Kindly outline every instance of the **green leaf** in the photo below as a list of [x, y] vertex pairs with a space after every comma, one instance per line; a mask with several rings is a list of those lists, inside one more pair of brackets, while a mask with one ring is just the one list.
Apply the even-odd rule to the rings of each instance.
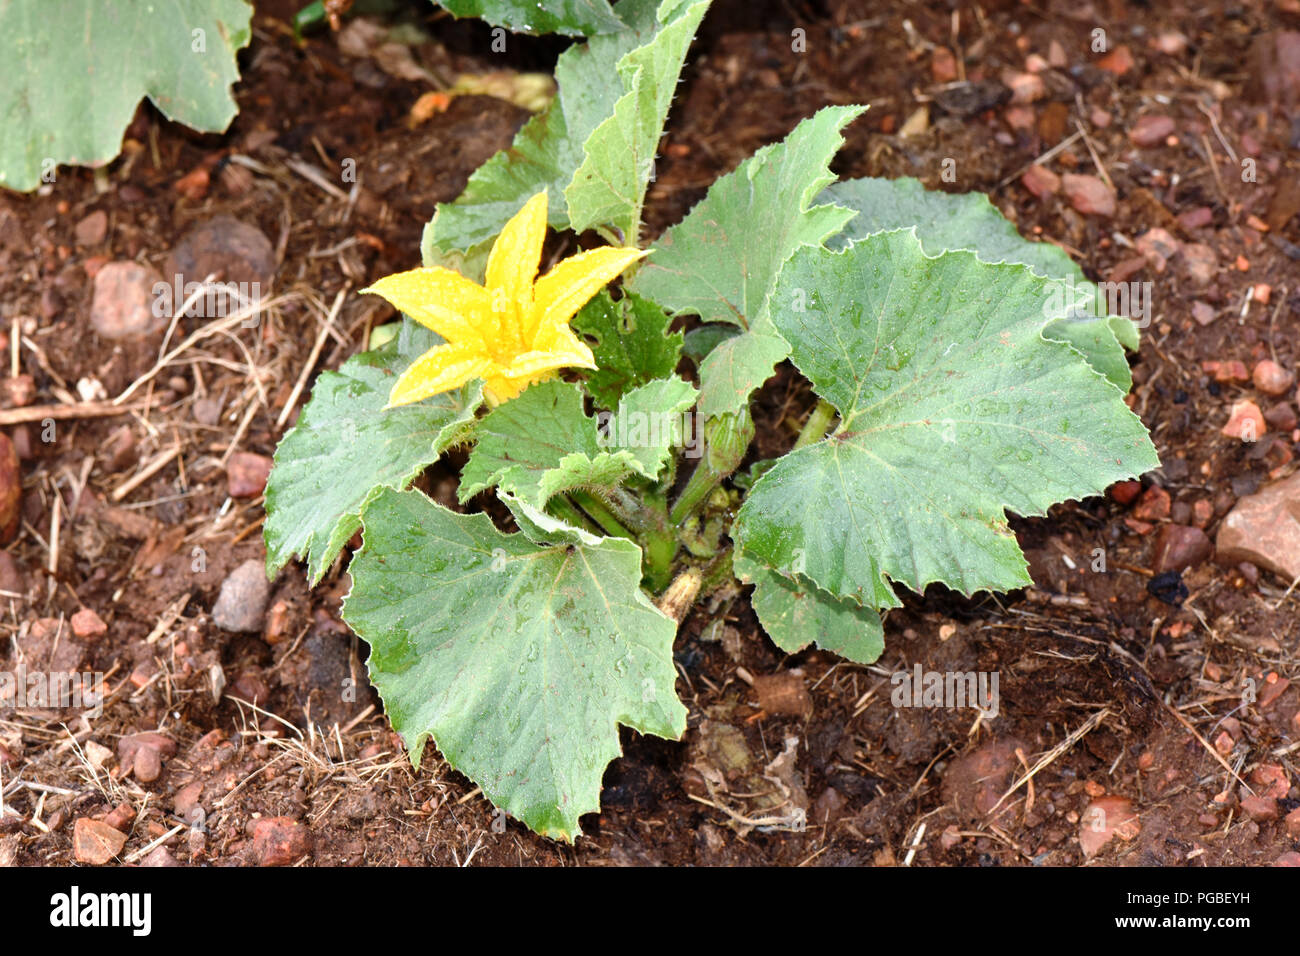
[[699, 394], [692, 384], [674, 376], [649, 382], [627, 393], [621, 401], [617, 410], [608, 420], [608, 432], [604, 439], [604, 446], [627, 451], [635, 458], [637, 472], [653, 481], [666, 464], [671, 449], [683, 443], [683, 413], [694, 405]]
[[[572, 46], [559, 57], [554, 71], [559, 93], [546, 110], [531, 119], [516, 136], [511, 147], [496, 154], [471, 176], [465, 190], [453, 203], [439, 205], [433, 220], [426, 226], [421, 246], [426, 264], [445, 263], [453, 253], [463, 253], [472, 262], [482, 258], [484, 248], [526, 201], [544, 188], [549, 190], [548, 223], [555, 229], [569, 228], [569, 213], [564, 193], [585, 158], [584, 145], [599, 125], [613, 115], [617, 103], [627, 92], [617, 66], [627, 54], [654, 40], [660, 26], [655, 16], [659, 6], [654, 0], [622, 0], [616, 11], [629, 27], [617, 33], [593, 37], [586, 43]], [[664, 0], [664, 10], [669, 10], [681, 0]]]
[[692, 362], [699, 366], [711, 351], [726, 340], [742, 333], [738, 327], [724, 323], [711, 323], [699, 326], [686, 332], [684, 337], [683, 352]]
[[277, 449], [266, 492], [266, 521], [264, 527], [268, 573], [272, 575], [296, 556], [308, 558], [308, 577], [313, 584], [319, 581], [352, 535], [361, 528], [361, 509], [383, 488], [403, 489], [445, 450], [465, 437], [481, 402], [481, 382], [413, 404], [384, 411], [395, 378], [417, 357], [440, 342], [436, 334], [406, 319], [397, 338], [379, 350], [362, 353], [347, 361], [338, 372], [322, 372], [296, 426], [284, 436]]
[[616, 103], [612, 114], [596, 127], [584, 145], [585, 157], [565, 192], [571, 228], [579, 232], [598, 226], [609, 225], [619, 230], [627, 245], [637, 245], [645, 193], [655, 165], [655, 157], [684, 59], [700, 21], [709, 6], [709, 0], [678, 9], [651, 42], [628, 53], [616, 66], [626, 92]]
[[788, 578], [742, 554], [734, 556], [735, 573], [740, 580], [755, 585], [750, 602], [765, 631], [777, 646], [788, 653], [795, 653], [814, 643], [821, 648], [862, 664], [870, 664], [879, 658], [884, 648], [883, 627], [877, 611], [860, 607], [849, 600], [835, 598], [799, 574]]
[[601, 780], [606, 765], [620, 754], [618, 725], [676, 740], [686, 728], [686, 711], [676, 696], [672, 648], [676, 627], [640, 592], [641, 556], [638, 546], [620, 538], [543, 549], [523, 535], [499, 533], [484, 514], [460, 515], [443, 508], [418, 492], [384, 491], [366, 507], [364, 545], [349, 566], [354, 585], [344, 604], [343, 619], [372, 646], [367, 666], [393, 728], [402, 736], [417, 767], [430, 736], [446, 760], [480, 786], [489, 800], [543, 835], [569, 840], [580, 833], [579, 816], [598, 810]]
[[584, 36], [617, 32], [625, 28], [623, 21], [616, 16], [606, 0], [438, 0], [438, 3], [458, 18], [472, 17], [482, 19], [495, 26], [502, 26], [512, 31], [533, 34], [555, 33]]
[[1086, 290], [1090, 286], [1080, 267], [1060, 248], [1050, 243], [1026, 241], [983, 193], [952, 194], [927, 190], [919, 180], [909, 178], [895, 179], [865, 178], [834, 183], [822, 195], [821, 199], [858, 211], [843, 232], [826, 243], [837, 250], [852, 241], [882, 232], [915, 227], [923, 247], [929, 256], [960, 249], [972, 251], [984, 262], [1023, 263], [1042, 276], [1061, 280], [1059, 318], [1047, 326], [1046, 337], [1071, 344], [1085, 355], [1090, 364], [1126, 393], [1133, 383], [1124, 348], [1138, 349], [1138, 332], [1133, 322], [1125, 317], [1100, 315], [1069, 309], [1066, 290]]
[[747, 331], [720, 342], [706, 356], [700, 366], [701, 394], [698, 411], [706, 419], [733, 413], [747, 404], [750, 394], [771, 376], [776, 365], [789, 356], [789, 347], [785, 340], [773, 332]]
[[654, 481], [673, 446], [682, 442], [681, 413], [693, 404], [697, 391], [679, 378], [651, 382], [628, 393], [609, 420], [609, 438], [601, 435], [597, 420], [583, 412], [583, 396], [577, 385], [557, 380], [537, 384], [490, 412], [476, 428], [477, 443], [462, 472], [459, 495], [462, 503], [493, 485], [541, 509], [552, 496], [577, 487], [599, 491], [613, 488], [634, 472]]
[[812, 205], [819, 192], [834, 178], [827, 165], [844, 140], [840, 131], [866, 107], [828, 107], [800, 123], [782, 142], [762, 148], [731, 173], [714, 182], [703, 200], [681, 221], [652, 245], [653, 253], [626, 284], [628, 288], [675, 313], [695, 313], [705, 322], [728, 322], [746, 328], [757, 327], [781, 267], [798, 247], [819, 244], [841, 230], [854, 213], [831, 205]]
[[[1067, 345], [1044, 338], [1043, 300], [1052, 285], [1023, 265], [988, 265], [966, 251], [928, 258], [911, 230], [874, 235], [839, 251], [804, 249], [785, 265], [775, 299], [772, 321], [791, 345], [793, 361], [841, 415], [841, 425], [828, 439], [790, 453], [755, 483], [732, 528], [737, 549], [787, 577], [800, 573], [833, 595], [875, 608], [899, 605], [891, 581], [919, 590], [936, 580], [968, 594], [981, 589], [1008, 590], [1030, 584], [1025, 563], [1005, 514], [1042, 515], [1054, 502], [1096, 494], [1114, 481], [1158, 467], [1158, 457], [1139, 419], [1123, 404], [1122, 395]], [[802, 289], [805, 311], [785, 308]]]
[[573, 329], [589, 339], [598, 369], [588, 374], [587, 387], [598, 407], [613, 410], [623, 395], [637, 386], [672, 375], [680, 359], [683, 340], [682, 334], [668, 332], [671, 318], [653, 302], [630, 294], [615, 302], [607, 291], [603, 290], [572, 319]]
[[119, 154], [124, 132], [144, 95], [169, 119], [203, 132], [223, 132], [238, 110], [229, 88], [239, 77], [235, 53], [249, 42], [251, 7], [240, 0], [172, 0], [165, 4], [125, 3], [108, 0], [6, 0], [0, 3], [0, 174], [0, 186], [27, 192], [52, 179], [55, 164], [101, 165]]
[[498, 497], [511, 512], [521, 532], [536, 545], [566, 545], [573, 544], [598, 545], [602, 538], [583, 529], [575, 527], [511, 494], [498, 490]]

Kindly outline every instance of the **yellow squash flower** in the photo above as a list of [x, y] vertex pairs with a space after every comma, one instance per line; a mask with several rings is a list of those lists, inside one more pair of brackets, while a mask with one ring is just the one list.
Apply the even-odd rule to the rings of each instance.
[[458, 387], [475, 378], [485, 379], [484, 397], [493, 406], [515, 397], [529, 385], [550, 378], [562, 367], [596, 368], [592, 352], [569, 328], [570, 318], [609, 282], [646, 253], [632, 248], [602, 247], [564, 259], [541, 278], [537, 277], [547, 225], [548, 197], [545, 190], [529, 200], [505, 226], [490, 252], [483, 287], [454, 271], [440, 267], [420, 268], [386, 277], [362, 291], [377, 294], [416, 321], [438, 333], [446, 342], [421, 355], [396, 381], [387, 407], [409, 404]]

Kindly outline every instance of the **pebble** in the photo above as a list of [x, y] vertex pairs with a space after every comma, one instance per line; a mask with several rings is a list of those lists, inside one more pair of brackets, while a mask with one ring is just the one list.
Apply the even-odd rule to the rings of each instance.
[[758, 675], [753, 678], [753, 689], [757, 697], [760, 710], [775, 716], [793, 716], [806, 718], [812, 714], [813, 702], [801, 672], [787, 671], [768, 675]]
[[142, 859], [140, 863], [142, 867], [158, 868], [163, 867], [179, 867], [180, 864], [166, 847], [159, 845]]
[[1010, 102], [1014, 104], [1027, 104], [1035, 102], [1045, 97], [1047, 93], [1047, 88], [1042, 78], [1034, 73], [1028, 72], [1005, 71], [1001, 77], [1003, 84], [1011, 90], [1012, 94]]
[[91, 865], [101, 865], [109, 862], [124, 848], [127, 839], [126, 835], [104, 822], [84, 817], [79, 817], [74, 821], [73, 840], [74, 856], [78, 862]]
[[227, 465], [228, 495], [235, 499], [256, 497], [264, 491], [273, 463], [270, 457], [249, 452], [238, 452], [231, 455]]
[[1256, 388], [1268, 395], [1275, 396], [1281, 395], [1291, 389], [1295, 382], [1295, 374], [1269, 359], [1265, 359], [1256, 364], [1252, 374], [1252, 379]]
[[219, 422], [222, 409], [221, 403], [215, 399], [209, 398], [195, 399], [192, 411], [195, 420], [200, 424], [207, 426], [215, 426]]
[[1217, 256], [1211, 247], [1202, 243], [1187, 243], [1182, 246], [1182, 254], [1181, 261], [1190, 279], [1198, 285], [1203, 286], [1207, 285], [1212, 281], [1217, 270]]
[[1062, 178], [1063, 189], [1067, 199], [1075, 210], [1085, 215], [1094, 215], [1108, 218], [1115, 214], [1117, 206], [1115, 193], [1099, 178], [1089, 175], [1065, 174]]
[[135, 262], [122, 261], [105, 264], [95, 275], [91, 315], [92, 326], [101, 337], [112, 340], [126, 340], [140, 338], [163, 331], [168, 321], [166, 316], [154, 316], [154, 287], [160, 280], [156, 272]]
[[1130, 799], [1116, 795], [1093, 798], [1079, 819], [1079, 840], [1086, 859], [1094, 856], [1115, 837], [1128, 843], [1140, 834], [1140, 822]]
[[1281, 402], [1270, 407], [1264, 411], [1264, 418], [1271, 427], [1281, 432], [1289, 432], [1297, 428], [1298, 421], [1295, 409], [1289, 402]]
[[21, 517], [22, 489], [21, 473], [18, 453], [13, 443], [6, 434], [0, 432], [0, 544], [7, 543], [13, 538], [18, 529]]
[[1142, 147], [1150, 147], [1162, 144], [1166, 138], [1174, 132], [1175, 124], [1171, 117], [1159, 114], [1148, 114], [1138, 118], [1129, 132], [1129, 138], [1136, 145]]
[[288, 817], [272, 817], [257, 819], [252, 825], [252, 851], [256, 864], [262, 866], [287, 866], [293, 864], [312, 851], [312, 836], [310, 830], [299, 822]]
[[1167, 491], [1157, 485], [1152, 485], [1145, 491], [1133, 510], [1132, 516], [1139, 521], [1154, 521], [1169, 518], [1171, 507], [1171, 498]]
[[107, 234], [108, 221], [106, 213], [102, 210], [97, 210], [92, 212], [79, 221], [74, 228], [75, 238], [78, 245], [84, 247], [97, 245], [103, 241]]
[[[276, 261], [273, 247], [265, 235], [255, 227], [226, 215], [219, 215], [196, 226], [185, 235], [169, 254], [165, 268], [168, 283], [175, 283], [179, 275], [182, 289], [186, 283], [200, 282], [208, 275], [215, 274], [220, 283], [258, 283], [260, 295], [266, 295], [276, 270]], [[203, 308], [206, 297], [192, 308]]]
[[1021, 181], [1027, 190], [1037, 198], [1056, 193], [1061, 188], [1061, 178], [1054, 172], [1042, 165], [1036, 164], [1031, 166], [1021, 177]]
[[1127, 480], [1114, 483], [1108, 490], [1109, 496], [1116, 502], [1122, 505], [1127, 505], [1134, 501], [1142, 491], [1141, 482], [1134, 480]]
[[1300, 806], [1289, 812], [1284, 821], [1285, 828], [1289, 837], [1294, 840], [1300, 840]]
[[72, 615], [71, 625], [74, 636], [81, 640], [94, 641], [104, 637], [107, 633], [107, 625], [93, 609], [87, 608], [82, 608]]
[[1241, 798], [1241, 810], [1255, 822], [1260, 823], [1276, 820], [1280, 814], [1276, 798], [1245, 794]]
[[1134, 68], [1135, 62], [1128, 46], [1122, 44], [1096, 62], [1096, 67], [1120, 77]]
[[157, 780], [161, 774], [163, 759], [174, 755], [176, 751], [175, 741], [165, 735], [154, 732], [143, 732], [122, 737], [118, 743], [119, 760], [123, 768], [131, 767], [138, 782], [148, 783]]
[[1167, 231], [1157, 227], [1148, 231], [1137, 239], [1135, 245], [1148, 265], [1158, 273], [1164, 273], [1167, 263], [1180, 251], [1181, 243]]
[[1192, 303], [1192, 315], [1195, 321], [1203, 327], [1213, 323], [1217, 315], [1214, 309], [1208, 303], [1198, 300]]
[[1282, 481], [1271, 485], [1256, 493], [1241, 498], [1219, 525], [1215, 545], [1219, 561], [1230, 566], [1242, 561], [1247, 561], [1276, 574], [1288, 584], [1300, 576], [1300, 522], [1291, 510], [1294, 502], [1300, 498], [1300, 472]]
[[1220, 431], [1225, 437], [1236, 438], [1246, 441], [1255, 441], [1267, 432], [1267, 425], [1260, 409], [1252, 400], [1241, 400], [1232, 405], [1228, 422]]
[[1167, 55], [1176, 56], [1185, 52], [1188, 44], [1188, 38], [1182, 33], [1175, 31], [1167, 31], [1159, 34], [1150, 41], [1152, 48]]
[[1213, 546], [1207, 535], [1200, 528], [1176, 524], [1166, 524], [1161, 529], [1156, 540], [1153, 561], [1153, 569], [1158, 573], [1173, 571], [1182, 571], [1208, 560], [1213, 552]]
[[1179, 224], [1189, 230], [1199, 229], [1209, 225], [1213, 220], [1213, 210], [1207, 206], [1199, 206], [1182, 213], [1178, 217]]
[[212, 617], [215, 624], [223, 630], [234, 632], [260, 632], [270, 593], [270, 584], [266, 576], [264, 562], [251, 558], [235, 569], [223, 582], [218, 598], [212, 610]]

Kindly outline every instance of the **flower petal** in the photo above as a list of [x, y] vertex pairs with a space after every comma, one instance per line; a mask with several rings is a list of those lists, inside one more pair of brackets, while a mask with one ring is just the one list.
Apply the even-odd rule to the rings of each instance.
[[436, 332], [448, 342], [482, 343], [485, 319], [490, 316], [491, 300], [487, 290], [454, 271], [439, 267], [415, 269], [384, 277], [361, 292], [380, 295], [396, 308], [410, 316], [414, 320]]
[[392, 389], [387, 408], [414, 403], [460, 386], [471, 379], [480, 376], [492, 366], [490, 358], [478, 347], [462, 344], [449, 344], [435, 347], [422, 355], [400, 376]]
[[569, 351], [533, 351], [517, 356], [502, 373], [507, 377], [514, 378], [526, 377], [563, 368], [572, 367], [595, 369], [597, 366], [589, 349], [580, 342], [575, 342], [576, 349]]
[[535, 283], [533, 309], [525, 329], [525, 341], [529, 341], [544, 327], [564, 324], [603, 287], [619, 275], [633, 262], [643, 257], [646, 252], [633, 248], [602, 247], [575, 255], [560, 262]]
[[[501, 293], [507, 307], [515, 309], [515, 316], [527, 315], [532, 306], [533, 286], [540, 263], [547, 225], [548, 193], [544, 190], [531, 198], [507, 223], [494, 243], [489, 256], [486, 271], [486, 285], [491, 294]], [[503, 325], [503, 331], [518, 334], [512, 321], [507, 320]]]

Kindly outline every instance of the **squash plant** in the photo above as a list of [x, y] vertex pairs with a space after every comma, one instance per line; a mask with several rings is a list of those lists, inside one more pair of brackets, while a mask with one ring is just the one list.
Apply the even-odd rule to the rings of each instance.
[[[619, 752], [619, 725], [677, 740], [688, 713], [676, 695], [672, 648], [679, 618], [663, 612], [737, 580], [753, 587], [752, 605], [769, 638], [790, 654], [813, 644], [860, 663], [873, 662], [884, 650], [880, 611], [900, 605], [895, 586], [1009, 591], [1031, 583], [1006, 514], [1041, 515], [1055, 502], [1086, 497], [1159, 464], [1145, 429], [1123, 400], [1130, 383], [1124, 349], [1138, 344], [1130, 320], [1061, 306], [1063, 285], [1085, 286], [1083, 272], [1057, 247], [1025, 241], [983, 196], [928, 193], [915, 180], [835, 180], [828, 167], [859, 107], [826, 107], [716, 181], [688, 216], [650, 243], [641, 236], [642, 204], [678, 74], [708, 0], [623, 0], [612, 8], [627, 26], [571, 47], [557, 62], [558, 96], [426, 226], [422, 267], [373, 284], [405, 315], [393, 340], [321, 375], [297, 424], [281, 441], [267, 491], [268, 573], [301, 555], [316, 584], [363, 529], [343, 618], [370, 645], [369, 674], [417, 767], [427, 738], [494, 803], [538, 832], [571, 841], [581, 815], [598, 809], [602, 771]], [[754, 433], [750, 398], [789, 359], [820, 398], [789, 453], [738, 472]], [[452, 446], [468, 447], [456, 511], [410, 487], [418, 475]], [[597, 235], [606, 243], [542, 269], [542, 239], [547, 228]], [[672, 328], [688, 315], [689, 336]]]

